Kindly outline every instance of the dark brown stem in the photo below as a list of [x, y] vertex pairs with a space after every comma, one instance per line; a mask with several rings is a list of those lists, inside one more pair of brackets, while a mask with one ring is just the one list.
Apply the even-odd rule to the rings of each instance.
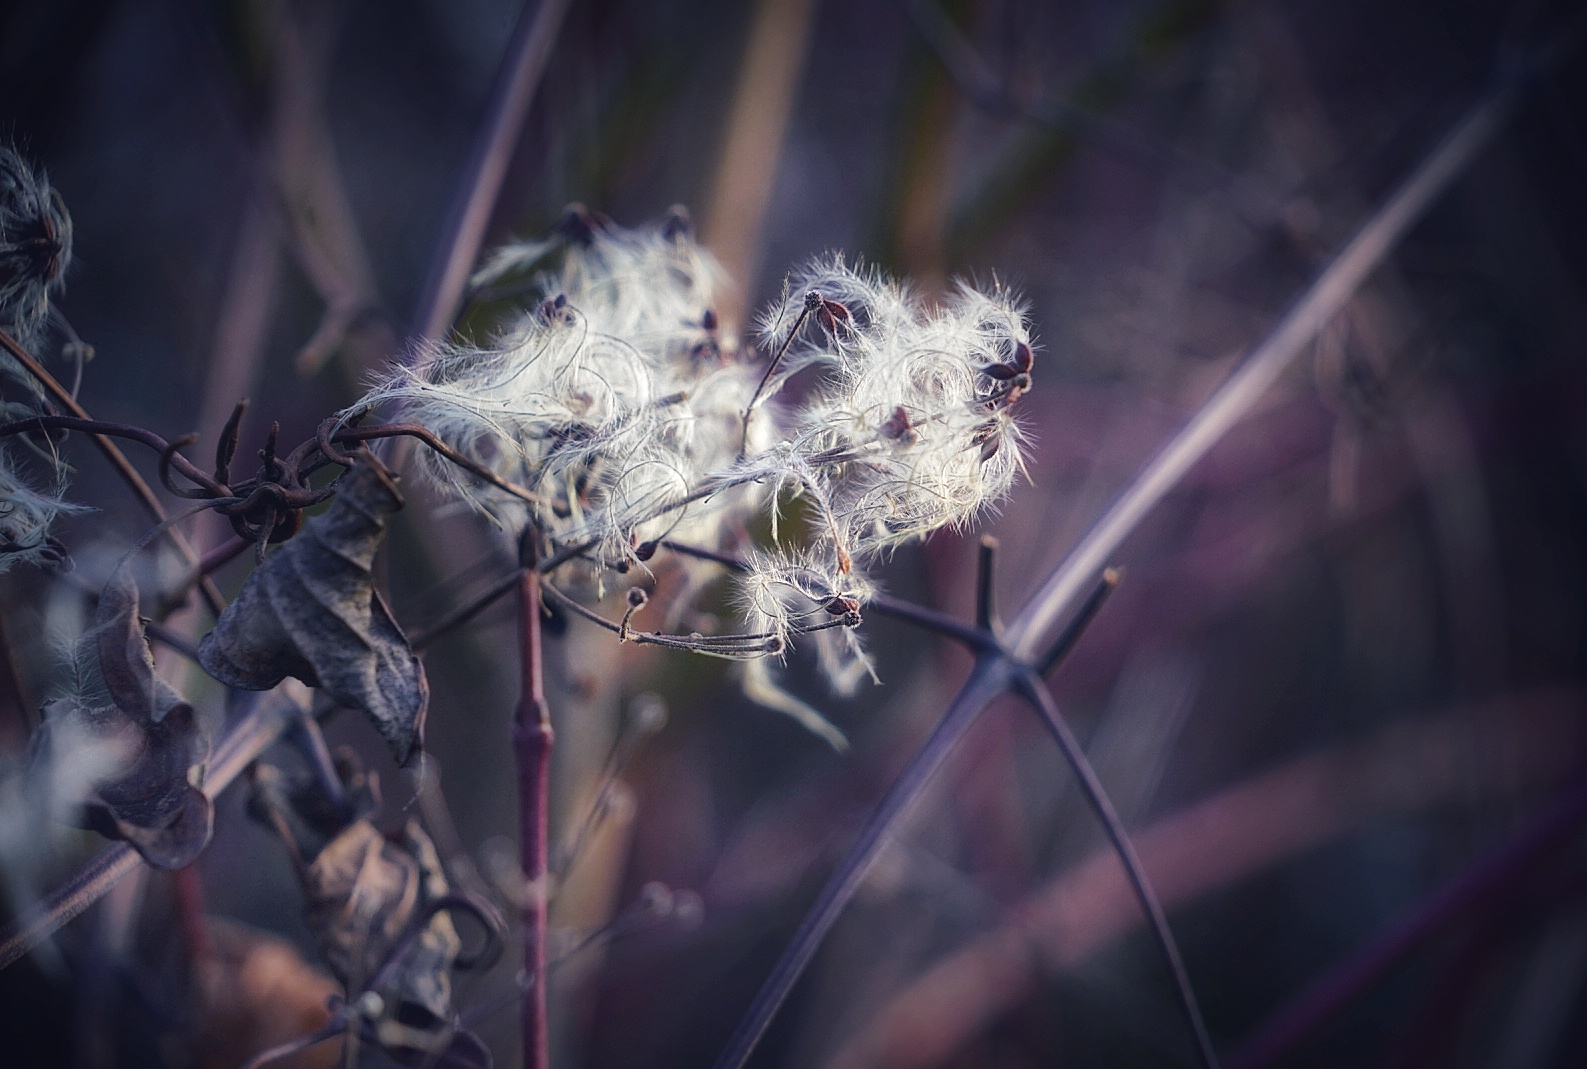
[[367, 428], [345, 427], [328, 436], [328, 442], [366, 441], [385, 438], [402, 437], [416, 439], [450, 462], [509, 494], [531, 504], [537, 504], [541, 501], [537, 495], [505, 479], [449, 446], [431, 431], [418, 424], [405, 423], [401, 424], [384, 424]]
[[164, 473], [173, 469], [203, 487], [213, 496], [229, 496], [228, 489], [181, 456], [177, 450], [192, 442], [191, 438], [170, 442], [154, 432], [131, 425], [90, 419], [85, 417], [49, 415], [40, 414], [0, 426], [0, 437], [21, 433], [58, 429], [85, 431], [93, 435], [124, 438], [145, 445], [161, 454], [161, 463]]
[[252, 547], [252, 542], [236, 537], [232, 537], [207, 551], [201, 560], [198, 569], [201, 574], [208, 575], [244, 553]]
[[975, 624], [980, 628], [989, 631], [997, 630], [994, 588], [994, 565], [998, 541], [993, 536], [981, 536], [978, 551]]
[[[165, 523], [168, 517], [154, 492], [115, 443], [103, 434], [94, 433], [91, 438], [157, 523]], [[70, 393], [18, 343], [5, 330], [0, 330], [0, 345], [36, 379], [55, 402], [78, 419], [87, 420], [91, 418]], [[173, 528], [166, 528], [166, 535], [190, 568], [198, 564], [198, 555], [181, 533]], [[213, 582], [206, 577], [200, 581], [200, 592], [209, 608], [218, 616], [225, 606], [225, 600]]]
[[[548, 1069], [549, 1059], [546, 1007], [546, 954], [549, 845], [548, 818], [550, 754], [555, 739], [543, 691], [540, 577], [530, 550], [519, 573], [520, 648], [522, 694], [513, 736], [519, 778], [521, 855], [525, 881], [523, 932], [525, 982], [523, 1000], [523, 1063], [526, 1069]], [[525, 546], [532, 545], [532, 532], [525, 540]]]
[[794, 337], [802, 328], [811, 311], [811, 306], [807, 301], [786, 338], [770, 361], [743, 414], [743, 436], [739, 455], [741, 459], [748, 450], [748, 438], [749, 422], [769, 381], [793, 342]]
[[516, 574], [508, 574], [471, 600], [453, 609], [429, 627], [415, 632], [410, 637], [410, 645], [417, 651], [423, 649], [444, 635], [472, 619], [520, 585], [520, 577]]

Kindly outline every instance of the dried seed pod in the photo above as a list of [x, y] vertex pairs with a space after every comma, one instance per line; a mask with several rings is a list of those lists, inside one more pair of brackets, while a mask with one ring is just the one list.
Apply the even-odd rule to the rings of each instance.
[[818, 322], [827, 332], [835, 334], [840, 324], [847, 325], [852, 322], [852, 314], [846, 305], [837, 301], [823, 299], [816, 311], [816, 317]]
[[889, 417], [879, 428], [879, 433], [885, 438], [896, 441], [912, 442], [915, 436], [909, 416], [905, 408], [900, 405], [895, 407], [893, 412]]
[[827, 613], [834, 616], [843, 616], [859, 613], [860, 605], [856, 598], [843, 595], [837, 595], [823, 607]]

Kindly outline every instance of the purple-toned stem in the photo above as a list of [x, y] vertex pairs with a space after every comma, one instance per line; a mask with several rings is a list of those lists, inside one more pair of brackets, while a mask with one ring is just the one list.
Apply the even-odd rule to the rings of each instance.
[[888, 792], [818, 896], [715, 1063], [715, 1069], [742, 1069], [775, 1015], [895, 831], [920, 798], [933, 775], [994, 698], [1015, 686], [1016, 671], [1005, 658], [984, 656], [929, 736]]
[[506, 54], [493, 97], [493, 105], [451, 215], [439, 255], [434, 263], [413, 328], [415, 336], [425, 339], [441, 337], [450, 327], [459, 307], [470, 271], [476, 260], [521, 130], [571, 0], [541, 0], [532, 17], [524, 12]]
[[549, 1064], [546, 1006], [546, 976], [549, 769], [554, 735], [543, 691], [540, 575], [528, 561], [519, 576], [520, 646], [522, 693], [513, 738], [519, 778], [521, 858], [526, 883], [523, 923], [524, 965], [523, 1028], [523, 1063], [526, 1069], [545, 1069]]

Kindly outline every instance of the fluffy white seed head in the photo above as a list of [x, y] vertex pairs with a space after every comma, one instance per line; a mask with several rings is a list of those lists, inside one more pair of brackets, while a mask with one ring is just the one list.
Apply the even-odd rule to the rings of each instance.
[[[862, 567], [895, 548], [944, 527], [964, 527], [1003, 497], [1021, 470], [1022, 435], [1011, 410], [1030, 384], [1034, 350], [1023, 306], [999, 285], [983, 291], [962, 284], [940, 305], [928, 304], [906, 286], [832, 256], [790, 274], [781, 297], [759, 320], [759, 342], [770, 366], [747, 362], [721, 337], [713, 306], [724, 279], [714, 260], [695, 243], [680, 215], [629, 231], [576, 208], [548, 239], [505, 247], [476, 276], [476, 285], [535, 269], [531, 306], [490, 347], [432, 346], [414, 366], [392, 372], [359, 406], [395, 402], [402, 418], [423, 424], [463, 454], [536, 495], [529, 505], [438, 458], [426, 458], [434, 478], [517, 534], [528, 526], [559, 547], [584, 546], [598, 565], [619, 566], [662, 537], [748, 556], [738, 595], [747, 632], [772, 641], [742, 645], [734, 657], [784, 656], [795, 642], [813, 642], [825, 673], [842, 692], [874, 674], [853, 627], [843, 623], [872, 593]], [[745, 672], [748, 692], [835, 742], [842, 737], [809, 706], [780, 689], [763, 659]], [[781, 403], [779, 392], [792, 376], [808, 368], [822, 377], [797, 406]], [[759, 506], [770, 509], [770, 550], [746, 548], [749, 515]], [[778, 511], [791, 500], [802, 503], [802, 522], [788, 525]]]
[[[928, 307], [902, 286], [834, 259], [814, 263], [790, 277], [782, 302], [762, 319], [765, 344], [788, 347], [791, 364], [827, 368], [827, 382], [793, 415], [792, 450], [817, 470], [829, 522], [823, 526], [839, 559], [866, 560], [942, 527], [963, 527], [1007, 493], [1021, 467], [1021, 433], [1010, 409], [1029, 384], [1033, 351], [1023, 307], [998, 286], [985, 294], [962, 284], [942, 307]], [[836, 301], [842, 311], [825, 312]]]
[[[486, 279], [558, 255], [561, 265], [535, 277], [533, 305], [491, 347], [435, 346], [415, 366], [396, 371], [362, 403], [398, 402], [402, 418], [424, 424], [457, 450], [537, 495], [529, 506], [435, 457], [427, 464], [432, 475], [515, 532], [529, 523], [559, 546], [593, 543], [593, 555], [610, 565], [625, 559], [639, 545], [666, 535], [707, 545], [719, 544], [723, 508], [755, 498], [753, 485], [725, 488], [719, 497], [682, 504], [712, 474], [733, 467], [742, 437], [742, 416], [758, 381], [753, 369], [721, 353], [714, 307], [722, 272], [677, 216], [632, 231], [617, 228], [586, 214], [571, 213], [556, 237], [499, 252], [480, 277]], [[764, 447], [773, 430], [765, 425], [751, 436], [750, 448]]]

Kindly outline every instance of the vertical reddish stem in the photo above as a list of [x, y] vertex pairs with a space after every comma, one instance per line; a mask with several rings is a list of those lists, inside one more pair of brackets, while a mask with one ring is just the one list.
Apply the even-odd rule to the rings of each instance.
[[546, 970], [549, 760], [554, 737], [543, 692], [542, 673], [539, 575], [532, 560], [526, 561], [520, 577], [519, 595], [522, 696], [513, 735], [519, 776], [521, 855], [527, 886], [523, 923], [525, 986], [523, 1013], [524, 1066], [528, 1069], [545, 1069], [549, 1064], [546, 1013]]
[[211, 954], [205, 911], [203, 887], [197, 864], [193, 863], [173, 873], [174, 893], [180, 927], [190, 961], [195, 969]]

